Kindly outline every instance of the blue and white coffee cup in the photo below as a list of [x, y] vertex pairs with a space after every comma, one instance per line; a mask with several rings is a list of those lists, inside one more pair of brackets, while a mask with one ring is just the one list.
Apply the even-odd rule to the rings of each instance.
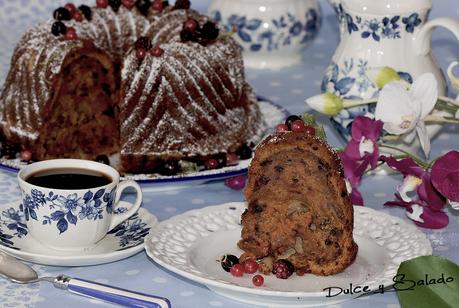
[[[136, 213], [142, 202], [142, 193], [139, 185], [134, 181], [128, 180], [120, 182], [120, 175], [115, 169], [107, 165], [92, 161], [73, 159], [54, 159], [33, 163], [24, 167], [17, 175], [22, 195], [20, 209], [24, 214], [29, 234], [44, 245], [57, 250], [89, 250], [111, 230]], [[106, 176], [108, 184], [84, 189], [52, 188], [42, 187], [30, 183], [26, 180], [36, 174], [48, 174], [59, 173], [59, 170], [77, 170], [83, 174], [100, 174]], [[133, 188], [136, 193], [136, 200], [126, 209], [126, 202], [123, 202], [123, 209], [117, 209], [123, 191], [128, 188]]]

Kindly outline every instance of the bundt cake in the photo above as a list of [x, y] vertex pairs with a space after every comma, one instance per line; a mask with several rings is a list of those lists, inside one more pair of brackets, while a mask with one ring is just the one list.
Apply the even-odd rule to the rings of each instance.
[[0, 96], [0, 125], [3, 141], [8, 144], [17, 144], [31, 152], [34, 160], [66, 157], [92, 159], [102, 155], [120, 154], [117, 168], [122, 171], [135, 173], [160, 171], [163, 164], [183, 160], [200, 161], [213, 156], [236, 151], [240, 148], [259, 141], [263, 133], [263, 121], [253, 91], [245, 80], [241, 53], [235, 41], [204, 16], [189, 8], [189, 0], [179, 0], [173, 5], [157, 0], [117, 1], [97, 0], [97, 6], [90, 7], [83, 5], [77, 8], [72, 4], [56, 9], [51, 19], [27, 31], [14, 50], [8, 75]]
[[347, 193], [339, 158], [321, 139], [303, 132], [278, 132], [266, 138], [257, 148], [249, 169], [248, 180], [244, 193], [249, 208], [241, 215], [242, 225], [241, 239], [237, 244], [247, 255], [257, 259], [262, 259], [262, 267], [280, 260], [290, 261], [298, 274], [311, 273], [319, 275], [331, 275], [341, 272], [354, 261], [358, 248], [353, 239], [353, 207]]

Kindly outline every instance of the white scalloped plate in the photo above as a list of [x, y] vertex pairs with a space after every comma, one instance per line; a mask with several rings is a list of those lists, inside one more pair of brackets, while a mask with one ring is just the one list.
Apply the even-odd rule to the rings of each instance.
[[[415, 227], [400, 219], [372, 209], [358, 206], [354, 207], [355, 224], [354, 229], [354, 238], [359, 246], [359, 251], [355, 262], [342, 273], [332, 276], [324, 277], [307, 274], [301, 277], [295, 275], [284, 281], [272, 276], [265, 276], [265, 284], [261, 287], [254, 287], [251, 281], [252, 275], [245, 274], [243, 278], [237, 278], [224, 271], [217, 260], [224, 254], [240, 255], [242, 252], [236, 244], [240, 237], [240, 217], [247, 204], [240, 202], [236, 202], [192, 210], [160, 223], [152, 231], [145, 240], [146, 252], [154, 261], [169, 270], [193, 281], [203, 284], [220, 295], [250, 304], [283, 307], [306, 307], [338, 303], [356, 297], [362, 294], [351, 294], [326, 297], [327, 293], [323, 292], [323, 288], [336, 287], [349, 288], [350, 283], [354, 286], [368, 286], [370, 290], [377, 290], [381, 284], [388, 288], [393, 284], [392, 280], [401, 262], [423, 255], [430, 255], [432, 251], [431, 244], [424, 234]], [[334, 296], [337, 289], [331, 289]]]

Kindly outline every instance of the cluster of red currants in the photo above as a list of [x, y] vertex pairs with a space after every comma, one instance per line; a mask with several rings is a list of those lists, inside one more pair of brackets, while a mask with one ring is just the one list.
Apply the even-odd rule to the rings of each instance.
[[285, 132], [289, 131], [298, 132], [303, 132], [311, 135], [315, 135], [316, 131], [314, 127], [305, 123], [300, 117], [295, 115], [291, 115], [286, 119], [285, 123], [276, 125], [276, 131], [279, 132]]
[[[241, 264], [236, 256], [232, 255], [224, 255], [220, 260], [222, 268], [226, 271], [231, 273], [235, 277], [243, 277], [244, 273], [249, 274], [253, 274], [257, 272], [259, 265], [255, 260], [250, 259], [246, 260]], [[264, 276], [257, 274], [252, 277], [252, 283], [258, 287], [264, 285]]]

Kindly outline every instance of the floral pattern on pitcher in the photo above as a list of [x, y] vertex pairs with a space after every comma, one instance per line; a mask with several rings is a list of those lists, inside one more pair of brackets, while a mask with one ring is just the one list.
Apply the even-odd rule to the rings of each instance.
[[291, 45], [293, 40], [300, 39], [300, 44], [305, 44], [310, 42], [317, 34], [319, 30], [321, 21], [319, 12], [315, 9], [309, 9], [306, 13], [306, 22], [301, 22], [291, 13], [274, 18], [269, 22], [265, 22], [258, 18], [248, 18], [243, 15], [232, 14], [226, 20], [222, 20], [221, 12], [217, 10], [212, 13], [214, 21], [219, 22], [224, 28], [228, 32], [234, 31], [242, 44], [240, 44], [243, 50], [248, 49], [253, 52], [263, 51], [270, 51], [280, 49], [281, 47]]
[[24, 213], [24, 217], [27, 222], [29, 219], [38, 220], [35, 210], [42, 206], [48, 206], [52, 211], [50, 215], [46, 215], [42, 217], [42, 225], [51, 225], [55, 222], [60, 234], [64, 233], [68, 228], [70, 224], [76, 225], [79, 220], [95, 220], [103, 218], [104, 206], [109, 214], [112, 212], [115, 188], [110, 192], [106, 192], [105, 189], [100, 189], [94, 193], [88, 190], [84, 196], [80, 198], [75, 194], [70, 194], [67, 196], [56, 194], [50, 191], [47, 197], [40, 190], [32, 189], [30, 195], [25, 193], [25, 197], [19, 207], [20, 211]]
[[[361, 99], [364, 97], [376, 97], [380, 91], [368, 75], [368, 70], [372, 69], [366, 60], [350, 58], [344, 60], [341, 66], [334, 62], [330, 64], [325, 74], [321, 87], [322, 92], [331, 92], [342, 98], [351, 100], [354, 99]], [[370, 104], [344, 109], [336, 116], [332, 119], [332, 123], [341, 135], [345, 137], [350, 136], [351, 130], [351, 124], [354, 118], [360, 115], [364, 115], [368, 113], [374, 113], [375, 106]], [[406, 72], [397, 72], [400, 77], [410, 83], [414, 82], [412, 76]]]
[[355, 32], [360, 33], [361, 38], [366, 39], [370, 38], [378, 42], [382, 39], [401, 39], [401, 31], [403, 31], [403, 25], [406, 33], [413, 33], [416, 27], [421, 26], [422, 21], [418, 13], [414, 13], [406, 17], [402, 17], [398, 15], [389, 17], [385, 17], [381, 19], [374, 18], [370, 19], [365, 19], [359, 16], [352, 16], [349, 14], [344, 12], [342, 4], [335, 6], [335, 10], [341, 23], [342, 22], [346, 22], [346, 27], [349, 34]]

